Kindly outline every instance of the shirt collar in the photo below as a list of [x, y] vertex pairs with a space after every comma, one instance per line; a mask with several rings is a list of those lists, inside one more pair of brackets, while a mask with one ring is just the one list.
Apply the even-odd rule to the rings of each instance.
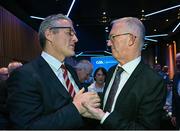
[[141, 60], [141, 56], [140, 56], [135, 59], [131, 61], [130, 61], [122, 66], [119, 64], [117, 65], [123, 68], [124, 70], [125, 71], [129, 74], [131, 74], [140, 62]]
[[52, 66], [57, 70], [61, 67], [62, 64], [64, 64], [64, 62], [62, 62], [57, 59], [51, 55], [44, 51], [42, 51], [41, 55], [45, 60], [48, 64]]

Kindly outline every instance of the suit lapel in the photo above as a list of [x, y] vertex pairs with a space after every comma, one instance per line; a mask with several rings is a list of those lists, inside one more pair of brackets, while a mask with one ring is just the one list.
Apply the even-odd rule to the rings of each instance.
[[[143, 65], [142, 60], [138, 65], [134, 71], [131, 75], [129, 79], [128, 79], [126, 83], [122, 89], [117, 99], [117, 101], [124, 101], [122, 100], [127, 98], [126, 97], [128, 94], [131, 88], [132, 90], [133, 87], [135, 86], [133, 86], [136, 81], [136, 80], [143, 70]], [[120, 103], [122, 102], [117, 102]]]
[[109, 69], [108, 73], [108, 77], [107, 77], [104, 89], [103, 93], [105, 93], [107, 89], [112, 77], [117, 65], [114, 66], [113, 66]]
[[70, 97], [69, 93], [67, 91], [63, 85], [59, 80], [52, 70], [51, 68], [45, 60], [40, 56], [39, 60], [38, 58], [39, 67], [39, 71], [42, 79], [45, 85], [49, 87], [47, 88], [53, 88], [63, 96], [67, 98], [68, 97]]
[[[123, 101], [125, 98], [126, 100], [126, 97], [128, 94], [131, 88], [132, 89], [133, 87], [135, 86], [133, 86], [136, 81], [136, 80], [143, 70], [144, 63], [141, 61], [136, 68], [126, 83], [122, 89], [117, 99], [118, 103], [122, 103], [120, 102]], [[107, 80], [105, 86], [105, 87], [103, 94], [103, 98], [104, 96], [106, 91], [111, 79], [117, 65], [116, 65], [112, 67], [111, 67], [108, 72], [108, 75]]]

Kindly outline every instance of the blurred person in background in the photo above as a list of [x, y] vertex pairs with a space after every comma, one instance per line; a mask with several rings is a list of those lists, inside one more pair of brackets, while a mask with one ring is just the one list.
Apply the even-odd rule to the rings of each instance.
[[87, 83], [86, 81], [90, 79], [90, 77], [92, 74], [93, 70], [93, 66], [90, 62], [90, 61], [84, 59], [82, 60], [81, 60], [76, 64], [75, 69], [78, 76], [78, 78], [81, 84], [81, 87], [84, 87], [87, 92], [88, 88], [87, 90], [88, 86], [92, 83]]
[[93, 91], [98, 93], [102, 93], [104, 89], [106, 77], [107, 77], [107, 72], [105, 68], [101, 67], [100, 67], [96, 69], [93, 76], [94, 78], [94, 82], [88, 87], [88, 91], [92, 91], [93, 93]]
[[173, 80], [173, 88], [172, 103], [172, 118], [171, 120], [173, 124], [176, 128], [177, 129], [179, 130], [180, 128], [180, 53], [177, 53], [176, 56], [176, 67], [175, 74]]

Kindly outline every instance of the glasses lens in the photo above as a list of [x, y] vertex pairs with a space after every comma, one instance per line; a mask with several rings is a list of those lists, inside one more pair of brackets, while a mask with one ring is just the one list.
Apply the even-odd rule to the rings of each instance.
[[[112, 41], [113, 41], [115, 37], [120, 36], [127, 35], [131, 35], [135, 36], [133, 34], [129, 33], [123, 33], [125, 34], [120, 34], [114, 35], [112, 34], [108, 36], [108, 39]], [[136, 36], [135, 37], [136, 39]]]
[[69, 29], [69, 31], [67, 33], [71, 36], [77, 35], [76, 34], [75, 30], [71, 27], [51, 27], [50, 30], [55, 29]]
[[108, 37], [109, 38], [107, 39], [112, 41], [113, 39], [113, 35], [109, 35]]
[[69, 35], [71, 36], [76, 35], [75, 31], [71, 28], [70, 27]]

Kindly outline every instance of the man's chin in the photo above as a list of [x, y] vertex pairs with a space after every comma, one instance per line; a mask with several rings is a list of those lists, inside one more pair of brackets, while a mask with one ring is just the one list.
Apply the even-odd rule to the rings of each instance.
[[69, 53], [67, 57], [70, 57], [75, 55], [75, 53], [76, 52], [73, 51], [69, 52]]

